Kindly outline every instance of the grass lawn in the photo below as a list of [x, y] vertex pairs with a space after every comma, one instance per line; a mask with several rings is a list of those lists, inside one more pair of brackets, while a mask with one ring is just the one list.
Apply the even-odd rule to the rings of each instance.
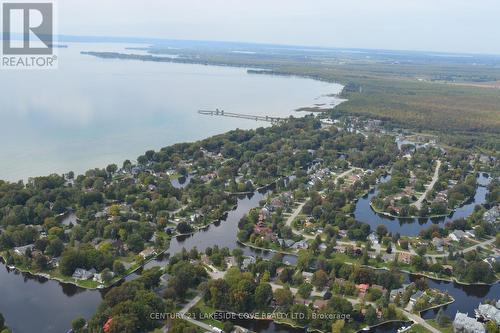
[[200, 320], [200, 321], [212, 326], [217, 327], [222, 329], [223, 327], [223, 323], [219, 321], [210, 318], [211, 316], [215, 311], [215, 310], [205, 303], [203, 299], [202, 299], [194, 306], [200, 310], [203, 316], [203, 318], [207, 318], [208, 319], [204, 319]]
[[428, 323], [439, 330], [443, 333], [453, 333], [453, 328], [451, 323], [445, 326], [441, 326], [433, 319], [429, 319], [431, 320], [427, 320]]
[[416, 324], [415, 324], [406, 332], [413, 333], [430, 333], [432, 332], [428, 330], [424, 327], [420, 325]]

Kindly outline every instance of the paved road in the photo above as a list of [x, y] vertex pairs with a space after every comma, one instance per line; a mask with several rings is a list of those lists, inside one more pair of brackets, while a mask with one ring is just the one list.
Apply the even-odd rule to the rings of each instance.
[[[185, 320], [192, 324], [197, 326], [200, 327], [206, 331], [212, 332], [216, 332], [212, 326], [196, 320], [188, 316], [185, 316], [188, 311], [193, 307], [202, 299], [202, 295], [200, 294], [199, 294], [188, 303], [178, 312], [183, 318]], [[162, 327], [162, 332], [166, 333], [168, 332], [168, 328], [166, 325]]]
[[309, 199], [306, 199], [303, 203], [299, 204], [299, 205], [292, 213], [287, 219], [285, 224], [291, 227], [292, 223], [295, 219], [300, 213], [303, 207], [307, 201]]
[[179, 312], [179, 314], [183, 315], [183, 316], [193, 307], [202, 299], [202, 295], [199, 294], [183, 307]]
[[429, 324], [422, 318], [405, 310], [402, 310], [403, 313], [411, 320], [415, 322], [420, 325], [424, 326], [427, 329], [433, 333], [442, 333], [442, 332]]
[[[483, 247], [486, 245], [493, 244], [491, 243], [495, 242], [495, 238], [491, 238], [491, 239], [486, 240], [478, 243], [470, 247], [464, 249], [459, 252], [461, 252], [466, 253], [476, 249], [479, 247]], [[437, 258], [440, 257], [444, 257], [448, 256], [448, 253], [443, 253], [441, 254], [434, 254], [424, 255], [427, 257]], [[495, 253], [498, 253], [499, 251], [495, 249]]]
[[[326, 291], [316, 291], [315, 289], [311, 292], [311, 296], [316, 297], [322, 297], [325, 295]], [[273, 292], [278, 289], [283, 289], [284, 287], [283, 285], [275, 284], [277, 283], [270, 282], [269, 284], [271, 285]], [[298, 289], [293, 287], [291, 287], [289, 288], [292, 293], [292, 294], [296, 295], [298, 293]]]
[[420, 210], [424, 199], [425, 199], [428, 193], [430, 193], [434, 187], [434, 186], [438, 179], [440, 166], [441, 166], [441, 161], [437, 159], [437, 164], [434, 173], [433, 177], [425, 192], [422, 194], [414, 204], [416, 208]]

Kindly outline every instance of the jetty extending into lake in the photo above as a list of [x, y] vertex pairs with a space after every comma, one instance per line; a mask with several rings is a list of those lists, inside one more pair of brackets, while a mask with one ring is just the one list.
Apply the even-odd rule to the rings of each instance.
[[220, 116], [231, 117], [236, 118], [249, 119], [259, 121], [265, 121], [273, 123], [277, 123], [285, 119], [283, 118], [268, 116], [252, 115], [236, 113], [226, 112], [224, 110], [216, 109], [214, 110], [198, 110], [198, 113], [203, 115]]

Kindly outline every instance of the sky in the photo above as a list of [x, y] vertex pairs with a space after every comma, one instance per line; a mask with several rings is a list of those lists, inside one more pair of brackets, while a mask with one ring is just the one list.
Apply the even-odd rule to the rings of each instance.
[[311, 46], [439, 51], [446, 52], [500, 54], [500, 1], [495, 0], [283, 0], [58, 0], [58, 34], [134, 37], [251, 42]]

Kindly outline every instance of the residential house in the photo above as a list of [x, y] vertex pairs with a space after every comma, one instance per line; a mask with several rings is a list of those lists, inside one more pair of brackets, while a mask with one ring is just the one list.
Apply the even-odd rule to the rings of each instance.
[[449, 234], [449, 238], [453, 241], [459, 242], [457, 241], [459, 241], [465, 236], [465, 232], [461, 230], [455, 230]]
[[359, 293], [360, 298], [363, 298], [366, 294], [369, 288], [369, 285], [367, 284], [358, 284], [355, 286]]
[[393, 302], [394, 302], [395, 298], [399, 295], [400, 297], [404, 294], [405, 290], [405, 287], [401, 287], [403, 288], [395, 289], [391, 290], [390, 293], [390, 301]]
[[302, 272], [302, 276], [303, 276], [305, 282], [310, 283], [311, 283], [313, 277], [313, 273], [307, 272]]
[[249, 256], [244, 258], [242, 264], [242, 268], [243, 270], [247, 270], [250, 265], [256, 263], [256, 261], [255, 257]]
[[[395, 253], [394, 252], [392, 253], [383, 253], [382, 258], [383, 261], [388, 262], [394, 261], [395, 257]], [[400, 252], [399, 254], [401, 254]]]
[[285, 267], [278, 267], [276, 270], [276, 276], [279, 276], [285, 269]]
[[453, 273], [453, 266], [451, 265], [442, 265], [443, 268], [446, 273], [450, 275]]
[[475, 231], [473, 230], [467, 230], [466, 229], [465, 234], [464, 236], [470, 239], [474, 239], [476, 238], [475, 233]]
[[17, 247], [14, 248], [14, 253], [18, 255], [23, 256], [25, 255], [27, 251], [32, 251], [34, 247], [34, 244], [30, 244], [28, 245]]
[[278, 239], [278, 244], [279, 242], [280, 246], [284, 248], [288, 248], [292, 247], [295, 243], [295, 241], [290, 239]]
[[326, 307], [328, 303], [328, 300], [324, 300], [318, 299], [313, 302], [313, 307], [318, 310], [322, 309]]
[[292, 247], [294, 249], [307, 249], [308, 247], [308, 245], [306, 241], [304, 240], [300, 240], [302, 241], [299, 241], [293, 244]]
[[500, 205], [497, 205], [489, 210], [483, 214], [483, 220], [488, 223], [494, 224], [495, 223], [500, 222]]
[[[93, 279], [93, 281], [95, 281], [101, 284], [104, 284], [105, 282], [102, 277], [102, 273], [98, 273], [100, 274], [94, 274]], [[114, 277], [114, 272], [110, 272], [112, 277]]]
[[498, 325], [500, 325], [500, 309], [492, 305], [488, 304], [480, 304], [476, 312], [477, 315], [484, 320], [489, 320], [493, 321]]
[[367, 238], [370, 242], [374, 244], [378, 244], [379, 243], [379, 239], [377, 234], [374, 232], [373, 232], [369, 234]]
[[443, 245], [444, 247], [444, 240], [442, 238], [434, 237], [432, 240], [432, 244], [433, 244], [436, 250], [436, 251], [441, 252], [445, 251], [444, 250]]
[[96, 272], [95, 269], [90, 269], [92, 270], [88, 271], [82, 268], [76, 268], [72, 276], [74, 279], [79, 280], [88, 280], [92, 278]]
[[125, 254], [125, 252], [126, 252], [124, 243], [120, 240], [114, 240], [111, 242], [111, 246], [113, 250], [113, 251], [116, 255], [121, 256]]
[[233, 256], [228, 256], [230, 257], [226, 257], [225, 260], [227, 267], [237, 267], [238, 265], [238, 263], [235, 257]]
[[496, 256], [496, 257], [491, 256], [489, 257], [488, 257], [482, 260], [487, 263], [488, 263], [492, 268], [493, 266], [496, 262], [500, 261], [500, 256]]
[[420, 290], [418, 290], [412, 295], [411, 296], [409, 302], [411, 306], [412, 308], [421, 296], [422, 297], [424, 294], [425, 293]]
[[53, 268], [55, 268], [59, 267], [60, 259], [59, 257], [55, 257], [51, 258], [48, 262], [48, 266], [49, 266]]
[[154, 248], [150, 247], [149, 247], [140, 252], [139, 255], [140, 256], [144, 259], [146, 259], [152, 256], [157, 254], [157, 253]]

